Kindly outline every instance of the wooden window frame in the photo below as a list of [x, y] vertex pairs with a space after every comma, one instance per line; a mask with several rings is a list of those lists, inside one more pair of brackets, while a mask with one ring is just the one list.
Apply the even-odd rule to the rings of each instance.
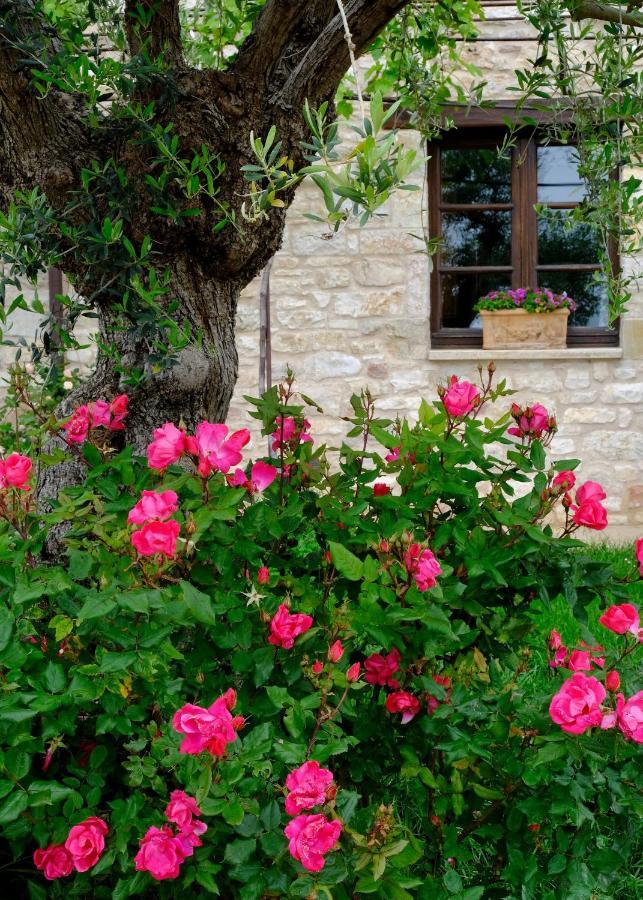
[[[506, 132], [506, 117], [509, 110], [507, 103], [492, 109], [480, 109], [447, 111], [455, 121], [456, 127], [428, 146], [428, 178], [429, 235], [432, 240], [441, 237], [441, 216], [444, 211], [462, 211], [465, 206], [472, 211], [485, 208], [511, 209], [512, 216], [511, 266], [455, 267], [442, 265], [440, 248], [434, 255], [430, 281], [430, 315], [431, 343], [433, 348], [482, 348], [482, 329], [442, 328], [441, 278], [444, 271], [505, 271], [529, 274], [522, 284], [512, 283], [514, 288], [537, 283], [537, 271], [586, 271], [599, 269], [600, 265], [572, 263], [546, 267], [537, 264], [538, 235], [536, 214], [533, 209], [537, 194], [537, 145], [533, 128], [519, 132], [512, 157], [512, 202], [507, 204], [451, 204], [442, 202], [441, 167], [441, 149], [496, 146]], [[619, 322], [614, 328], [587, 326], [569, 326], [567, 342], [568, 347], [619, 346]], [[617, 271], [619, 263], [617, 246], [615, 240], [609, 249], [613, 270]], [[551, 208], [572, 208], [577, 204], [571, 202], [543, 204]], [[513, 239], [516, 233], [521, 235], [521, 241]], [[542, 112], [538, 120], [547, 121]]]

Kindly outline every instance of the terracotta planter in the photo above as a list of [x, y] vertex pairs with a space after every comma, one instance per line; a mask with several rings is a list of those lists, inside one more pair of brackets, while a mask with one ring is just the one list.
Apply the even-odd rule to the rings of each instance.
[[483, 349], [519, 349], [523, 348], [542, 349], [566, 348], [567, 325], [569, 309], [560, 309], [550, 312], [534, 313], [519, 309], [509, 309], [507, 310], [484, 310], [480, 311], [483, 327]]

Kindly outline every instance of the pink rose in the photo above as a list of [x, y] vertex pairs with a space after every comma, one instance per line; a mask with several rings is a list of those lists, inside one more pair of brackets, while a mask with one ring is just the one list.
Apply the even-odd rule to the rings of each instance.
[[178, 461], [185, 451], [186, 436], [184, 431], [177, 428], [173, 423], [167, 422], [162, 427], [155, 430], [153, 434], [153, 439], [147, 448], [147, 455], [149, 467], [154, 469], [161, 470]]
[[572, 507], [573, 515], [573, 520], [576, 525], [587, 527], [594, 530], [602, 530], [608, 525], [607, 511], [599, 501], [595, 500], [587, 500], [577, 507]]
[[88, 435], [91, 423], [91, 414], [88, 406], [84, 405], [76, 408], [66, 423], [62, 425], [62, 430], [66, 432], [65, 440], [69, 443], [76, 444], [80, 444], [84, 443]]
[[589, 501], [601, 501], [606, 498], [606, 494], [602, 487], [599, 483], [591, 481], [587, 481], [580, 486], [576, 492], [576, 502], [579, 506]]
[[399, 461], [401, 448], [399, 446], [392, 449], [389, 453], [385, 455], [385, 462], [391, 463]]
[[335, 845], [339, 839], [342, 829], [342, 825], [338, 820], [330, 821], [322, 814], [314, 815], [297, 815], [286, 827], [284, 832], [289, 841], [289, 851], [292, 857], [300, 862], [305, 869], [311, 872], [318, 872], [322, 870], [325, 864], [324, 854], [328, 853]]
[[258, 583], [263, 585], [269, 583], [270, 579], [270, 574], [269, 569], [265, 566], [261, 566], [258, 570], [257, 575], [257, 579]]
[[298, 427], [294, 417], [287, 417], [277, 416], [275, 420], [276, 430], [270, 435], [273, 439], [272, 448], [273, 452], [283, 449], [286, 450], [290, 447], [294, 447], [299, 444], [313, 441], [312, 436], [306, 432], [311, 428], [310, 422], [305, 418], [300, 429]]
[[545, 407], [537, 403], [527, 407], [522, 411], [515, 403], [512, 409], [512, 413], [517, 422], [517, 427], [508, 428], [508, 433], [514, 436], [540, 438], [547, 431], [551, 430], [551, 423], [549, 413]]
[[449, 676], [432, 675], [433, 682], [445, 688], [445, 700], [441, 701], [437, 698], [433, 696], [429, 696], [428, 701], [428, 713], [433, 714], [439, 706], [450, 701], [451, 693], [451, 680]]
[[108, 426], [111, 431], [117, 431], [124, 430], [124, 420], [128, 413], [128, 405], [129, 399], [126, 394], [120, 394], [110, 404], [110, 411], [112, 419]]
[[102, 426], [108, 427], [111, 419], [110, 406], [106, 401], [98, 400], [89, 406], [91, 417], [91, 427], [94, 428]]
[[354, 683], [358, 681], [360, 676], [361, 668], [361, 663], [358, 661], [351, 665], [348, 669], [346, 673], [346, 678], [349, 683]]
[[63, 843], [56, 845], [50, 845], [43, 849], [39, 849], [35, 851], [33, 857], [36, 868], [42, 871], [47, 880], [53, 880], [62, 877], [68, 876], [72, 871], [74, 867], [72, 857]]
[[327, 769], [321, 768], [317, 761], [312, 760], [304, 763], [288, 775], [286, 779], [286, 787], [289, 793], [286, 797], [285, 804], [286, 813], [292, 816], [326, 802], [328, 789], [333, 782], [333, 774]]
[[636, 607], [630, 604], [611, 605], [600, 617], [599, 622], [606, 628], [618, 634], [623, 634], [630, 632], [635, 635], [638, 635], [639, 625], [639, 615]]
[[144, 524], [140, 530], [133, 532], [131, 539], [132, 544], [141, 556], [152, 556], [160, 554], [168, 558], [174, 558], [176, 551], [176, 547], [180, 529], [179, 523], [175, 520], [170, 520], [165, 522], [151, 522]]
[[178, 826], [181, 831], [190, 830], [193, 823], [193, 819], [200, 816], [201, 812], [194, 798], [189, 796], [183, 790], [174, 790], [170, 796], [170, 801], [166, 807], [165, 814], [168, 821]]
[[602, 717], [600, 706], [606, 695], [605, 687], [595, 678], [585, 675], [581, 672], [575, 672], [573, 676], [564, 682], [557, 694], [552, 699], [549, 709], [549, 713], [553, 721], [561, 726], [562, 730], [571, 734], [582, 734], [589, 728], [601, 725]]
[[456, 376], [452, 376], [443, 398], [444, 407], [449, 415], [454, 418], [462, 417], [466, 415], [476, 406], [479, 399], [479, 391], [474, 385], [465, 380], [459, 381]]
[[391, 713], [402, 713], [401, 724], [407, 724], [416, 716], [420, 709], [420, 702], [415, 696], [405, 691], [399, 691], [391, 693], [387, 696], [385, 705], [387, 710]]
[[639, 565], [639, 573], [643, 578], [643, 537], [637, 539], [635, 546], [635, 553], [637, 561]]
[[567, 491], [573, 489], [576, 480], [573, 471], [569, 470], [565, 470], [558, 473], [554, 478], [552, 482], [553, 485], [563, 491]]
[[230, 485], [236, 487], [244, 487], [251, 494], [264, 491], [275, 479], [278, 473], [275, 467], [261, 461], [254, 463], [251, 469], [250, 478], [246, 477], [245, 472], [241, 469], [236, 469], [233, 475], [227, 475], [226, 478]]
[[623, 703], [623, 695], [618, 695], [617, 700], [617, 708], [618, 724], [623, 734], [626, 738], [639, 744], [643, 743], [643, 691], [640, 691], [628, 700]]
[[5, 489], [9, 487], [13, 487], [17, 489], [27, 491], [30, 489], [27, 484], [32, 468], [32, 461], [27, 457], [13, 452], [3, 461], [0, 460], [0, 489]]
[[213, 472], [220, 472], [227, 473], [231, 467], [238, 464], [242, 458], [241, 449], [250, 441], [250, 432], [246, 429], [242, 429], [235, 432], [228, 437], [229, 430], [226, 425], [218, 423], [201, 422], [197, 427], [194, 439], [188, 439], [187, 448], [189, 452], [199, 457], [198, 470], [202, 477], [207, 477]]
[[186, 704], [175, 712], [172, 723], [174, 730], [185, 736], [178, 751], [185, 754], [197, 754], [206, 750], [217, 757], [223, 755], [228, 744], [234, 742], [237, 736], [236, 732], [243, 724], [243, 718], [232, 716], [230, 710], [234, 708], [236, 701], [235, 691], [229, 691], [220, 697], [207, 709], [190, 703]]
[[83, 872], [94, 866], [100, 858], [105, 848], [105, 836], [108, 832], [108, 827], [105, 821], [97, 817], [90, 817], [77, 825], [72, 827], [65, 842], [65, 847], [72, 857], [74, 868], [79, 872]]
[[427, 549], [423, 550], [419, 544], [415, 543], [409, 546], [404, 556], [404, 561], [407, 572], [413, 576], [419, 591], [423, 592], [435, 586], [437, 576], [441, 574], [442, 570], [433, 553]]
[[135, 867], [137, 871], [147, 871], [152, 877], [158, 881], [178, 878], [181, 864], [189, 853], [186, 853], [186, 848], [182, 840], [174, 836], [169, 826], [165, 826], [161, 829], [151, 826], [140, 841], [140, 848], [135, 858]]
[[588, 671], [592, 668], [590, 655], [589, 651], [576, 649], [571, 652], [567, 667], [570, 671]]
[[618, 672], [614, 670], [608, 672], [605, 679], [605, 684], [607, 688], [610, 692], [615, 692], [619, 690], [620, 684], [620, 676]]
[[399, 668], [400, 653], [395, 647], [385, 656], [378, 653], [373, 654], [365, 660], [365, 681], [373, 685], [387, 686], [394, 689], [399, 688], [399, 682], [391, 677]]
[[312, 617], [305, 614], [290, 614], [287, 607], [283, 604], [281, 604], [270, 623], [270, 630], [269, 643], [287, 649], [291, 649], [294, 645], [295, 638], [309, 630], [313, 623]]
[[327, 654], [329, 661], [335, 663], [340, 660], [344, 653], [344, 649], [342, 645], [341, 640], [336, 640], [329, 648]]
[[154, 491], [143, 490], [140, 499], [128, 514], [128, 523], [140, 525], [153, 521], [163, 521], [171, 516], [178, 509], [178, 499], [176, 493], [170, 490], [159, 493]]

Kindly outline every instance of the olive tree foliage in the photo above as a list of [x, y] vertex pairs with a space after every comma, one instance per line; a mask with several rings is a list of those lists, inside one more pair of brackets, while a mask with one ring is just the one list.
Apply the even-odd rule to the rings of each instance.
[[[169, 419], [193, 426], [198, 419], [225, 419], [237, 372], [234, 325], [238, 295], [280, 247], [287, 209], [303, 179], [311, 179], [320, 188], [320, 231], [332, 235], [352, 219], [368, 222], [394, 190], [408, 188], [407, 177], [423, 160], [400, 142], [390, 125], [397, 101], [427, 136], [445, 126], [439, 111], [444, 102], [483, 103], [484, 84], [478, 73], [460, 59], [461, 48], [474, 37], [485, 10], [474, 0], [411, 2], [401, 0], [149, 0], [20, 0], [0, 3], [0, 248], [6, 284], [18, 287], [47, 267], [62, 268], [73, 288], [63, 300], [63, 324], [43, 324], [44, 351], [74, 347], [74, 325], [82, 314], [97, 318], [98, 350], [95, 372], [66, 399], [62, 411], [87, 400], [127, 391], [132, 397], [126, 439], [140, 449], [154, 427]], [[586, 156], [588, 172], [617, 166], [625, 149], [633, 160], [638, 148], [625, 137], [640, 111], [639, 16], [628, 9], [574, 0], [538, 0], [523, 10], [539, 32], [539, 58], [529, 61], [517, 84], [524, 99], [564, 93], [566, 107], [584, 111], [583, 128], [595, 128], [594, 110], [601, 109], [601, 148]], [[594, 57], [579, 71], [566, 49], [570, 16], [596, 36]], [[637, 208], [633, 187], [619, 215], [600, 216], [597, 211], [606, 198], [590, 195], [584, 213], [623, 237]], [[343, 144], [337, 118], [352, 114], [352, 129]], [[614, 211], [624, 194], [614, 190], [608, 199]], [[593, 101], [585, 103], [580, 83], [588, 82]], [[358, 79], [354, 63], [361, 55], [368, 58]], [[30, 305], [20, 292], [14, 305]]]

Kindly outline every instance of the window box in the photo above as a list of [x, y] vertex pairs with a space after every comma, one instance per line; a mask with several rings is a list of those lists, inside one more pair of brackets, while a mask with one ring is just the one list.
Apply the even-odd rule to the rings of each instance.
[[569, 309], [561, 309], [550, 312], [530, 312], [520, 309], [514, 310], [482, 310], [480, 314], [483, 326], [483, 350], [500, 349], [552, 349], [565, 348], [567, 341], [567, 325], [569, 314]]

